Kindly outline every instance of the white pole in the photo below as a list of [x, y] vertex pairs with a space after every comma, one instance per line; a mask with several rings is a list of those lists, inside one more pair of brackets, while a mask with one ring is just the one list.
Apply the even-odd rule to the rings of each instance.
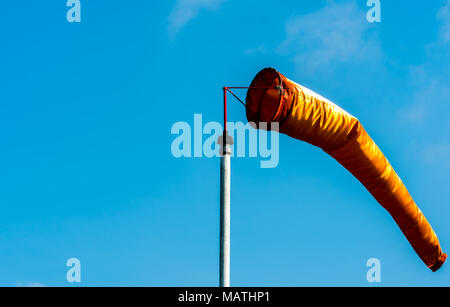
[[220, 174], [220, 287], [230, 287], [230, 176], [231, 144], [233, 144], [233, 140], [226, 131], [226, 137], [219, 138], [219, 144], [222, 145], [221, 151]]

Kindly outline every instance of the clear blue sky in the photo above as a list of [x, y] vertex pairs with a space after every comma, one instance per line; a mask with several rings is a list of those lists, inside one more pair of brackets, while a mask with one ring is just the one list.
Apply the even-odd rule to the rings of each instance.
[[[79, 258], [82, 266], [82, 285], [211, 286], [217, 285], [218, 265], [219, 159], [175, 159], [171, 154], [171, 126], [177, 121], [193, 122], [194, 113], [202, 113], [205, 121], [221, 121], [222, 85], [248, 85], [258, 70], [271, 65], [292, 79], [320, 93], [358, 117], [391, 162], [435, 230], [446, 253], [450, 251], [450, 199], [449, 195], [450, 147], [450, 1], [382, 1], [382, 23], [368, 24], [366, 1], [311, 1], [289, 0], [279, 3], [263, 0], [94, 1], [82, 0], [82, 23], [67, 23], [65, 0], [51, 1], [3, 2], [0, 17], [0, 286], [30, 285], [69, 286], [66, 280], [67, 258]], [[433, 274], [420, 260], [389, 215], [350, 174], [325, 153], [305, 143], [280, 136], [280, 165], [274, 169], [260, 169], [258, 159], [233, 159], [232, 164], [232, 284], [236, 286], [265, 286], [340, 285], [373, 286], [366, 281], [366, 261], [373, 257], [381, 259], [382, 286], [403, 285], [450, 285], [450, 264]], [[245, 112], [237, 102], [230, 105], [230, 121], [245, 121]]]

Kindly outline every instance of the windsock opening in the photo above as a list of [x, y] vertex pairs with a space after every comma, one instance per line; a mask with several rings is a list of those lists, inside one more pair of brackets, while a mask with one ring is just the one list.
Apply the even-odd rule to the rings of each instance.
[[291, 91], [287, 88], [288, 84], [283, 79], [285, 77], [273, 68], [267, 68], [259, 72], [253, 80], [247, 93], [246, 102], [246, 113], [248, 121], [257, 123], [264, 122], [280, 122], [285, 118], [291, 104], [292, 100], [290, 96]]
[[382, 152], [369, 135], [357, 118], [351, 115], [330, 101], [308, 89], [288, 79], [273, 68], [265, 68], [255, 76], [247, 93], [246, 102], [246, 112], [248, 121], [255, 123], [258, 128], [260, 122], [279, 122], [279, 132], [321, 148], [350, 172], [354, 177], [358, 179], [383, 208], [388, 211], [416, 252], [426, 265], [433, 271], [437, 271], [445, 262], [447, 255], [442, 251], [438, 238], [422, 212], [415, 203], [402, 181]]

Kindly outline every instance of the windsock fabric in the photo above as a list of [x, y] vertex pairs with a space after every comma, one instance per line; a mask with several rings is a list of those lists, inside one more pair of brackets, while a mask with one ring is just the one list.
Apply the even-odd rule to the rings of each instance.
[[349, 114], [331, 102], [308, 89], [293, 82], [272, 68], [265, 68], [255, 77], [248, 91], [246, 101], [246, 112], [248, 121], [257, 124], [261, 122], [280, 122], [280, 132], [319, 147], [333, 157], [359, 180], [373, 196], [392, 216], [416, 252], [426, 265], [433, 271], [437, 271], [445, 262], [447, 255], [442, 252], [437, 236], [421, 211], [416, 205], [405, 186], [384, 155], [362, 126], [358, 119]]

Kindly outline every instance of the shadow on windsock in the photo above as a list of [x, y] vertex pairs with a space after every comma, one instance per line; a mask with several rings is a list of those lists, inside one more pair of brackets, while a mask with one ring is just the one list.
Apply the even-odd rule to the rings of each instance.
[[252, 83], [246, 97], [246, 112], [248, 121], [256, 123], [263, 122], [280, 122], [279, 132], [319, 147], [335, 159], [359, 180], [373, 196], [391, 215], [423, 262], [433, 271], [437, 271], [445, 262], [447, 255], [442, 252], [437, 236], [421, 211], [416, 205], [405, 186], [384, 155], [365, 130], [357, 118], [349, 114], [328, 100], [306, 88], [288, 79], [273, 68], [266, 68], [257, 74]]

